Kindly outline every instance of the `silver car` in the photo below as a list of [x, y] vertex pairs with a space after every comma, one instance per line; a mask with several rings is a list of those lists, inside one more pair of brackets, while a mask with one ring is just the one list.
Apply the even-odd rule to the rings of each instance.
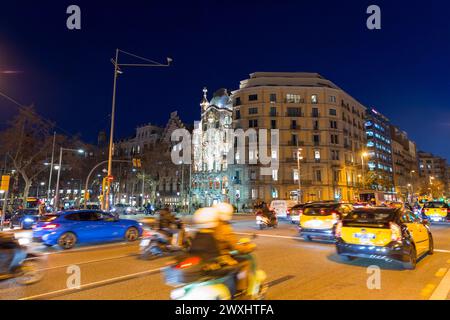
[[129, 215], [133, 214], [133, 215], [137, 214], [137, 210], [134, 206], [127, 204], [123, 204], [119, 203], [119, 204], [114, 205], [112, 209], [111, 208], [111, 213], [113, 213], [119, 215]]

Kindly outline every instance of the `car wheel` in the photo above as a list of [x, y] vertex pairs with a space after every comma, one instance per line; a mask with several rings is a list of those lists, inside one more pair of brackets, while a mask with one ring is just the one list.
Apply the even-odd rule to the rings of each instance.
[[261, 223], [259, 226], [260, 231], [261, 230], [265, 229], [264, 228], [264, 227]]
[[303, 239], [306, 241], [311, 241], [312, 240], [311, 236], [303, 236]]
[[125, 240], [128, 241], [134, 241], [138, 239], [139, 235], [139, 234], [138, 230], [134, 227], [131, 227], [127, 229], [125, 233]]
[[429, 247], [428, 254], [431, 255], [434, 253], [434, 241], [432, 236], [431, 233], [428, 234], [429, 238]]
[[58, 238], [58, 245], [63, 249], [70, 249], [74, 247], [77, 241], [77, 238], [75, 234], [71, 232], [67, 232], [63, 234]]
[[414, 270], [416, 266], [417, 260], [417, 253], [415, 248], [414, 245], [411, 249], [409, 260], [408, 262], [403, 262], [403, 265], [404, 269], [410, 270]]
[[355, 260], [356, 258], [352, 256], [344, 255], [340, 255], [340, 259], [343, 261], [348, 262]]

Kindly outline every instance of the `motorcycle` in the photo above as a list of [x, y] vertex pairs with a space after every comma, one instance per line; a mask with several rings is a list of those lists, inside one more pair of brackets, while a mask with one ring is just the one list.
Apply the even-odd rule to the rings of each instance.
[[[46, 265], [46, 256], [33, 252], [29, 252], [26, 246], [30, 241], [29, 239], [23, 238], [17, 240], [13, 239], [6, 241], [2, 241], [0, 244], [0, 250], [3, 255], [13, 254], [13, 256], [11, 261], [8, 266], [5, 266], [5, 271], [0, 276], [0, 281], [3, 281], [11, 279], [16, 279], [17, 284], [26, 285], [30, 285], [39, 282], [44, 276], [44, 272]], [[9, 251], [5, 253], [6, 250]]]
[[178, 224], [179, 228], [174, 228], [170, 230], [177, 230], [171, 236], [165, 233], [159, 231], [153, 230], [148, 230], [144, 232], [144, 235], [140, 243], [140, 257], [143, 259], [149, 259], [178, 252], [188, 251], [190, 247], [192, 237], [189, 229], [186, 229]]
[[[248, 275], [248, 287], [244, 294], [236, 291], [237, 276], [238, 270], [223, 263], [218, 259], [214, 259], [209, 261], [202, 261], [202, 258], [196, 256], [184, 257], [175, 264], [163, 269], [166, 284], [177, 288], [171, 291], [170, 297], [174, 300], [234, 300], [242, 298], [254, 300], [261, 300], [265, 298], [268, 286], [265, 282], [266, 276], [265, 271], [257, 269], [255, 257], [250, 253], [242, 254], [238, 252], [232, 252], [229, 254], [237, 259], [242, 258], [250, 260], [251, 269]], [[250, 243], [250, 239], [241, 239], [241, 243], [246, 242]]]
[[263, 214], [261, 210], [258, 210], [256, 213], [256, 223], [260, 230], [271, 227], [276, 228], [278, 227], [278, 221], [275, 214], [273, 219], [271, 219]]

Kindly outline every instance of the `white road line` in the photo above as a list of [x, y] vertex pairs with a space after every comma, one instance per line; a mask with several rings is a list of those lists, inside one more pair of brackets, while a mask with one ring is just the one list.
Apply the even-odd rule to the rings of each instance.
[[450, 253], [450, 250], [436, 249], [434, 249], [435, 252], [448, 253]]
[[103, 280], [82, 285], [78, 288], [68, 288], [31, 296], [25, 297], [17, 300], [29, 300], [42, 298], [48, 296], [64, 294], [69, 294], [74, 293], [80, 290], [85, 289], [99, 285], [111, 283], [120, 280], [137, 277], [142, 275], [154, 273], [160, 271], [163, 267], [136, 273], [117, 277]]
[[434, 291], [429, 299], [430, 300], [446, 300], [450, 291], [450, 270], [449, 270], [444, 277], [440, 282], [438, 286]]
[[112, 256], [114, 257], [105, 258], [101, 259], [91, 260], [81, 262], [66, 264], [68, 265], [62, 265], [51, 267], [40, 269], [40, 271], [45, 271], [62, 268], [67, 267], [73, 265], [81, 265], [99, 262], [117, 259], [134, 256], [134, 254], [127, 254], [129, 255]]
[[243, 235], [255, 235], [263, 237], [269, 237], [278, 238], [293, 239], [302, 240], [302, 238], [293, 236], [289, 236], [275, 235], [266, 234], [254, 233], [250, 233], [236, 232], [236, 234]]
[[124, 242], [118, 242], [120, 243], [104, 244], [98, 245], [94, 245], [72, 249], [58, 251], [52, 252], [42, 252], [43, 255], [52, 255], [57, 254], [70, 253], [88, 251], [95, 249], [101, 249], [113, 247], [118, 247], [128, 245], [132, 246], [131, 245], [134, 243]]

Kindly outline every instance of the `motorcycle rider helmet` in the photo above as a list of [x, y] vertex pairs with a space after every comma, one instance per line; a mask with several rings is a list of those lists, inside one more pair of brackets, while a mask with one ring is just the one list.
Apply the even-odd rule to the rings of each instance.
[[206, 208], [201, 208], [195, 211], [193, 218], [193, 221], [195, 225], [199, 228], [204, 229], [215, 228], [219, 223], [219, 213], [217, 209], [212, 207], [204, 207]]
[[230, 221], [232, 218], [232, 214], [233, 216], [234, 209], [232, 205], [228, 203], [218, 203], [213, 205], [213, 208], [217, 209], [219, 213], [219, 219], [222, 221]]

